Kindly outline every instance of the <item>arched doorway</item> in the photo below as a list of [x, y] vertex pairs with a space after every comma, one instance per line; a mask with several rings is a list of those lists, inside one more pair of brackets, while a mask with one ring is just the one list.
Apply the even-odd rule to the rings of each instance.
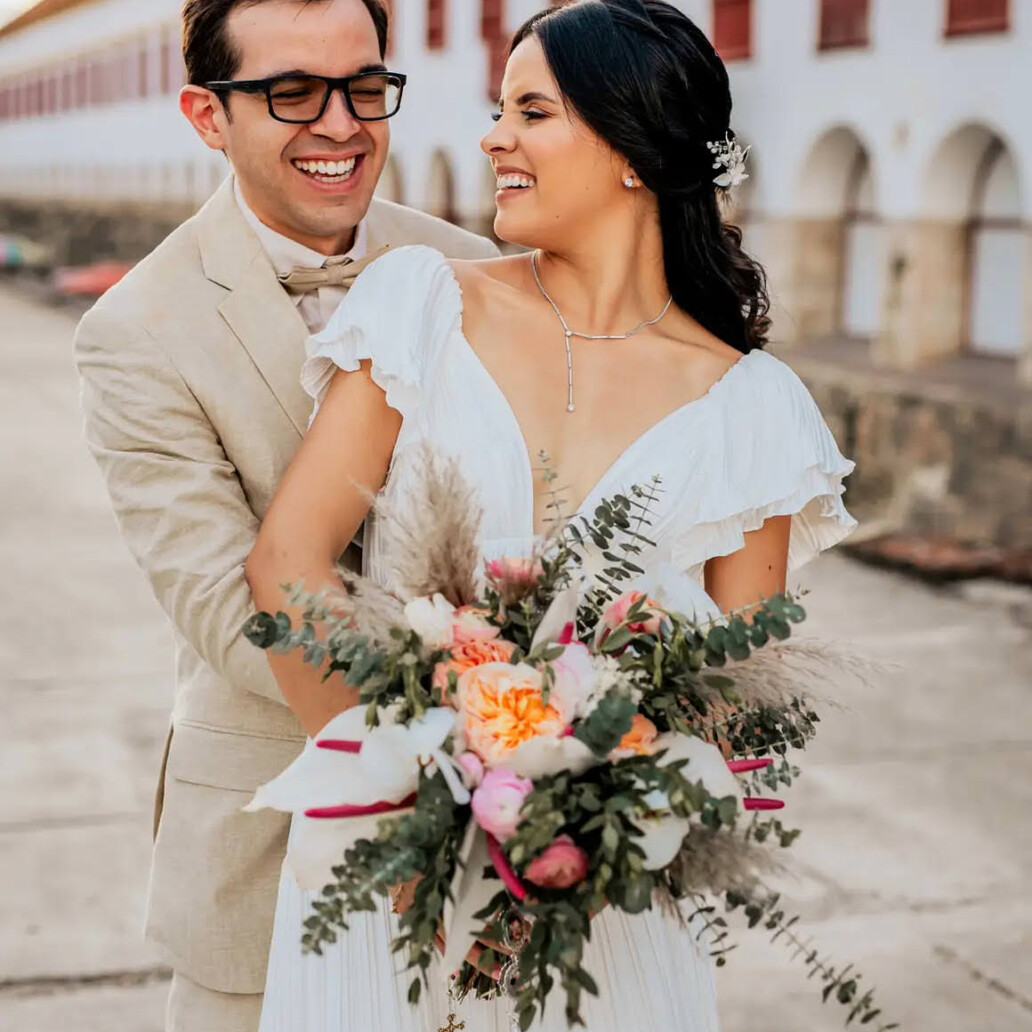
[[999, 134], [988, 126], [972, 122], [953, 131], [937, 147], [925, 165], [921, 234], [912, 247], [912, 261], [918, 268], [913, 280], [926, 287], [908, 301], [916, 313], [911, 321], [922, 328], [918, 359], [967, 350], [1018, 357], [1025, 350], [1030, 328], [1025, 324], [1023, 288], [1030, 275], [1028, 222], [1023, 216], [1019, 170], [1011, 149]]
[[382, 173], [375, 192], [376, 197], [395, 203], [404, 204], [404, 198], [403, 179], [400, 164], [396, 156], [391, 155], [388, 159]]
[[844, 226], [844, 252], [842, 321], [841, 330], [846, 335], [870, 340], [876, 336], [881, 328], [884, 260], [884, 231], [876, 206], [874, 181], [868, 154], [862, 149], [856, 153], [849, 180]]
[[987, 146], [975, 176], [968, 246], [969, 268], [969, 302], [967, 343], [972, 350], [984, 353], [1017, 356], [1022, 350], [1024, 334], [1022, 297], [1026, 263], [1027, 231], [1022, 220], [1019, 174], [1016, 162], [1002, 140], [995, 136]]
[[824, 132], [810, 148], [802, 164], [797, 181], [795, 234], [786, 305], [798, 339], [844, 335], [870, 337], [878, 332], [881, 316], [883, 250], [870, 151], [854, 130], [843, 125]]

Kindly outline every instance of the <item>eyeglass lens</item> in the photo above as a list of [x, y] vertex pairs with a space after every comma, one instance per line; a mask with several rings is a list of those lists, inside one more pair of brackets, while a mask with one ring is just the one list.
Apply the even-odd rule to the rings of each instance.
[[[323, 80], [305, 77], [293, 77], [279, 80], [270, 88], [269, 95], [273, 111], [277, 118], [297, 122], [313, 121], [320, 117], [330, 86]], [[397, 80], [387, 75], [373, 73], [350, 80], [347, 89], [356, 118], [367, 120], [381, 119], [395, 114], [400, 104], [401, 88]]]

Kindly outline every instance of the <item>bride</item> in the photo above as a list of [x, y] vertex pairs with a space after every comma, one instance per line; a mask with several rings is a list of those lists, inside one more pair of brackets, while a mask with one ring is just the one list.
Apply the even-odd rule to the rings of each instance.
[[[425, 246], [392, 251], [365, 270], [324, 331], [311, 339], [303, 379], [318, 412], [265, 520], [246, 570], [259, 609], [284, 608], [281, 584], [303, 580], [310, 587], [334, 582], [334, 563], [367, 517], [370, 495], [381, 490], [403, 503], [426, 445], [457, 458], [483, 509], [482, 550], [486, 558], [527, 553], [547, 523], [550, 488], [537, 455], [547, 454], [571, 513], [592, 511], [600, 499], [658, 474], [663, 489], [646, 574], [674, 606], [704, 615], [741, 607], [783, 590], [787, 573], [845, 536], [855, 525], [841, 503], [842, 480], [850, 471], [808, 392], [788, 367], [762, 350], [768, 325], [763, 272], [741, 249], [739, 232], [721, 223], [720, 193], [739, 170], [730, 129], [731, 98], [725, 68], [704, 35], [689, 19], [663, 0], [584, 0], [534, 16], [514, 37], [495, 126], [481, 142], [498, 176], [496, 235], [531, 252], [488, 261], [452, 262]], [[491, 1032], [508, 1028], [506, 1003], [466, 1001], [453, 1024], [439, 971], [416, 1009], [407, 1004], [403, 960], [388, 950], [396, 919], [389, 906], [356, 922], [324, 956], [302, 956], [299, 942], [309, 898], [286, 872], [281, 883], [261, 1032], [435, 1032], [439, 1027]], [[718, 1027], [712, 968], [705, 942], [655, 910], [632, 917], [609, 908], [595, 918], [584, 964], [597, 976], [601, 995], [584, 999], [589, 1032], [708, 1032]], [[312, 736], [358, 697], [291, 655], [270, 659], [286, 698]], [[372, 519], [366, 528], [363, 572], [391, 586], [391, 548]], [[558, 1005], [533, 1027], [541, 1032], [566, 1028]], [[394, 908], [406, 905], [402, 886]]]

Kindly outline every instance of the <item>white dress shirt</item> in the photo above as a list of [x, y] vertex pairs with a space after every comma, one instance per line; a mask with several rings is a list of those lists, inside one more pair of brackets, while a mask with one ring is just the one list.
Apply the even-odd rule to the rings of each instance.
[[[322, 267], [327, 257], [265, 225], [251, 209], [242, 196], [238, 180], [234, 179], [234, 192], [237, 203], [246, 220], [258, 237], [278, 276], [290, 273], [295, 266]], [[290, 295], [310, 333], [314, 334], [321, 331], [346, 294], [345, 288], [328, 286], [309, 293]], [[366, 225], [363, 219], [356, 228], [354, 245], [345, 255], [355, 260], [365, 257], [368, 250]]]

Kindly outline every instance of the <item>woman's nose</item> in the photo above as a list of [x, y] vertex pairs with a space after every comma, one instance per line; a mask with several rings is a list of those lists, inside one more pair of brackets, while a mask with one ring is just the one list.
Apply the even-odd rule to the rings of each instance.
[[502, 123], [498, 122], [491, 131], [482, 138], [480, 146], [483, 152], [489, 156], [495, 154], [511, 152], [515, 146], [515, 138], [509, 130], [503, 127]]

